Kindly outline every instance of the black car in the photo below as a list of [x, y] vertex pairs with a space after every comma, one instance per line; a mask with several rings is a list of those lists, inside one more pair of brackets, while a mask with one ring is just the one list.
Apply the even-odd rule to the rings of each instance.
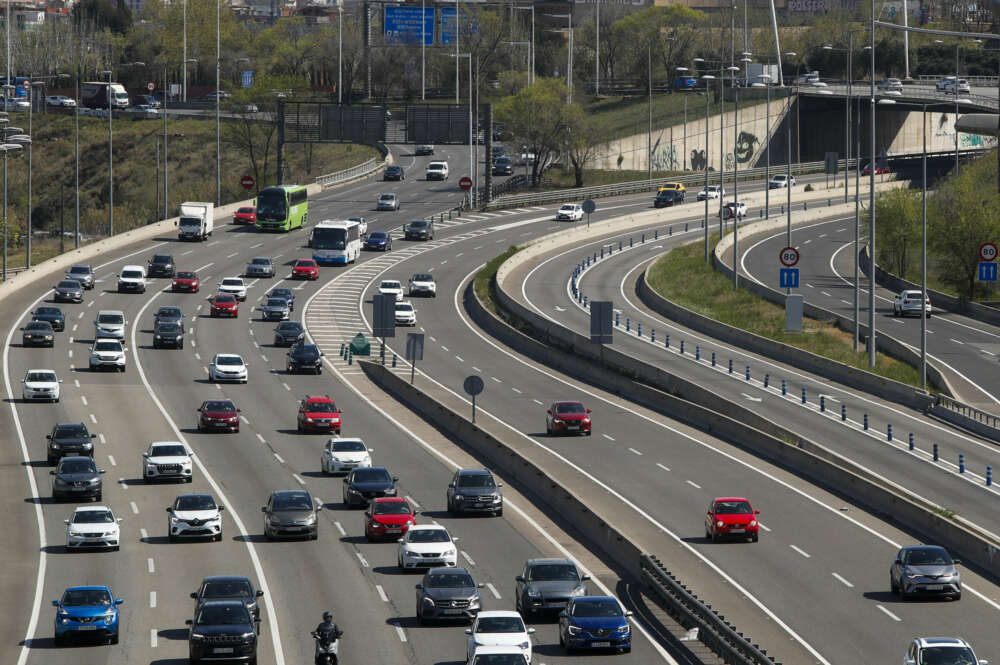
[[35, 321], [33, 320], [21, 328], [22, 333], [22, 343], [24, 347], [33, 346], [37, 346], [54, 347], [54, 342], [55, 332], [52, 325], [46, 321]]
[[83, 423], [68, 423], [66, 424], [56, 424], [53, 428], [51, 433], [45, 436], [48, 440], [47, 451], [47, 459], [50, 466], [55, 465], [62, 456], [79, 456], [83, 455], [93, 457], [94, 453], [93, 439], [98, 435], [91, 434]]
[[408, 240], [433, 240], [434, 236], [434, 225], [432, 221], [428, 220], [415, 220], [404, 226], [404, 237]]
[[175, 268], [173, 256], [165, 254], [155, 254], [147, 263], [147, 277], [174, 277], [175, 273]]
[[654, 208], [669, 207], [684, 202], [684, 192], [676, 190], [663, 190], [658, 193], [654, 199]]
[[295, 297], [294, 292], [291, 288], [281, 287], [276, 287], [269, 292], [266, 297], [271, 298], [284, 298], [288, 303], [288, 307], [290, 311], [294, 311], [294, 307]]
[[483, 513], [487, 512], [500, 517], [503, 512], [503, 497], [499, 490], [502, 484], [497, 483], [490, 472], [484, 469], [459, 469], [455, 473], [448, 486], [446, 494], [446, 503], [449, 512], [454, 513], [476, 512]]
[[588, 574], [581, 576], [575, 564], [568, 559], [548, 558], [539, 558], [526, 561], [522, 573], [516, 577], [516, 588], [515, 609], [526, 619], [536, 612], [560, 612], [565, 609], [570, 599], [575, 596], [586, 595], [587, 589], [585, 582], [591, 578]]
[[56, 332], [65, 330], [65, 318], [59, 307], [45, 306], [37, 308], [32, 314], [32, 321], [44, 321], [49, 323]]
[[196, 618], [203, 603], [211, 601], [229, 600], [243, 602], [250, 612], [256, 623], [261, 621], [259, 603], [257, 599], [263, 596], [263, 591], [257, 589], [248, 577], [232, 575], [221, 575], [205, 577], [197, 591], [189, 594], [195, 601], [194, 614]]
[[469, 621], [474, 620], [481, 608], [481, 598], [478, 590], [485, 584], [475, 582], [467, 568], [439, 568], [427, 570], [422, 581], [415, 585], [416, 593], [416, 608], [415, 613], [419, 623], [423, 625], [428, 619], [455, 619]]
[[161, 306], [154, 315], [154, 326], [160, 323], [170, 322], [183, 323], [184, 315], [181, 309], [175, 306]]
[[49, 472], [53, 476], [52, 483], [52, 498], [56, 501], [68, 499], [91, 498], [98, 502], [102, 501], [102, 492], [103, 486], [101, 476], [105, 471], [97, 467], [95, 461], [90, 457], [64, 457], [60, 461], [56, 469]]
[[279, 537], [306, 537], [315, 541], [318, 537], [318, 519], [317, 512], [323, 508], [322, 504], [314, 505], [312, 497], [309, 492], [302, 490], [285, 490], [272, 492], [266, 505], [261, 508], [264, 515], [264, 536], [269, 540]]
[[343, 480], [343, 503], [349, 507], [360, 506], [365, 506], [375, 498], [397, 496], [397, 490], [395, 483], [399, 479], [392, 475], [383, 467], [366, 467], [353, 469]]
[[167, 347], [180, 349], [184, 349], [184, 331], [183, 326], [179, 321], [159, 321], [154, 325], [153, 336], [153, 348], [156, 349]]
[[78, 281], [74, 279], [64, 279], [57, 283], [53, 289], [55, 302], [67, 302], [82, 303], [84, 295], [84, 286]]
[[322, 373], [322, 359], [323, 354], [315, 344], [296, 343], [288, 352], [287, 369], [287, 373], [306, 372], [315, 372], [317, 375]]
[[363, 246], [364, 250], [381, 251], [391, 251], [392, 241], [391, 235], [387, 232], [383, 231], [373, 231], [366, 236]]
[[223, 658], [241, 662], [256, 663], [258, 632], [252, 613], [241, 600], [211, 600], [201, 604], [193, 620], [189, 619], [185, 622], [189, 627], [189, 659], [191, 663], [200, 663], [205, 659], [218, 660]]
[[301, 324], [296, 321], [286, 321], [281, 323], [274, 329], [274, 346], [291, 346], [304, 339], [305, 331]]
[[383, 179], [385, 181], [401, 181], [405, 179], [405, 175], [401, 166], [395, 165], [390, 165], [385, 169]]
[[511, 175], [513, 171], [513, 164], [509, 157], [501, 156], [494, 160], [492, 171], [492, 175]]
[[491, 150], [493, 161], [501, 157], [506, 156], [506, 151], [504, 145], [493, 145]]

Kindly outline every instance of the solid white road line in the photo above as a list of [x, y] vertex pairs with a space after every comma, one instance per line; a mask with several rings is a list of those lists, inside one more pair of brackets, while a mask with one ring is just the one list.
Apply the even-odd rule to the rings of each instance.
[[157, 591], [149, 591], [149, 608], [156, 608], [157, 604], [157, 596], [156, 598]]
[[407, 642], [407, 638], [404, 629], [397, 624], [394, 624], [395, 629], [398, 637], [400, 641], [404, 643]]
[[148, 533], [146, 529], [144, 528], [140, 528], [140, 537], [142, 541], [144, 541], [149, 538], [148, 537]]
[[108, 455], [108, 459], [111, 466], [117, 466], [116, 461], [113, 455]]
[[365, 558], [362, 553], [356, 551], [356, 555], [360, 563], [363, 568], [369, 568], [369, 564], [367, 560]]
[[603, 437], [612, 442], [616, 441], [614, 438], [607, 434], [603, 434]]
[[643, 453], [635, 449], [630, 447], [628, 450], [633, 453], [640, 456], [644, 454]]
[[671, 469], [667, 467], [660, 463], [656, 463], [656, 466], [666, 471], [671, 471]]
[[274, 453], [274, 456], [276, 459], [280, 464], [284, 464], [285, 462], [283, 458], [277, 453]]
[[154, 629], [150, 629], [150, 648], [157, 648], [157, 631], [154, 627]]
[[475, 566], [475, 562], [474, 561], [466, 551], [462, 550], [460, 552], [463, 558], [468, 562], [469, 566]]
[[304, 485], [306, 484], [305, 480], [302, 478], [297, 474], [292, 474], [295, 479], [299, 484]]

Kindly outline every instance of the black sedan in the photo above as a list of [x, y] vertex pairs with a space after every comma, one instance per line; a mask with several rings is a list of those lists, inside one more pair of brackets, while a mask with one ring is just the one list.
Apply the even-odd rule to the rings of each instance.
[[343, 503], [349, 507], [360, 506], [365, 506], [376, 498], [397, 496], [396, 483], [399, 479], [393, 476], [383, 467], [354, 468], [343, 480], [343, 488], [342, 495]]
[[384, 181], [401, 181], [405, 179], [405, 175], [401, 166], [395, 165], [391, 165], [386, 168], [384, 172]]
[[84, 295], [84, 287], [80, 282], [74, 279], [63, 279], [53, 289], [55, 302], [67, 302], [82, 303]]
[[274, 346], [291, 346], [301, 341], [304, 337], [305, 332], [303, 327], [298, 321], [283, 321], [274, 329]]
[[184, 349], [184, 331], [183, 326], [180, 322], [168, 320], [166, 321], [159, 321], [155, 324], [153, 334], [153, 348], [156, 349], [167, 347], [180, 349]]
[[37, 308], [32, 314], [32, 320], [48, 322], [56, 332], [65, 330], [65, 318], [59, 307], [43, 306]]
[[161, 323], [170, 322], [183, 323], [184, 315], [181, 309], [175, 306], [161, 306], [154, 315], [154, 325]]
[[313, 372], [320, 375], [322, 371], [322, 358], [323, 354], [316, 345], [312, 344], [297, 343], [288, 351], [287, 373], [308, 372]]
[[22, 342], [23, 346], [37, 346], [54, 347], [54, 330], [52, 325], [46, 321], [31, 321], [21, 328], [22, 333]]

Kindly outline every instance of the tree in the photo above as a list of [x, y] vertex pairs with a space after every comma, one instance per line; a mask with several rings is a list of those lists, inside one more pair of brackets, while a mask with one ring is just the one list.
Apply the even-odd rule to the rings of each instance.
[[[277, 147], [277, 127], [278, 97], [270, 91], [287, 89], [294, 86], [299, 80], [294, 78], [283, 78], [264, 75], [255, 77], [254, 88], [236, 89], [228, 103], [229, 109], [238, 119], [223, 124], [222, 141], [248, 157], [248, 166], [254, 177], [258, 194], [268, 180], [273, 177], [270, 166], [272, 158], [276, 159]], [[265, 121], [267, 117], [275, 118], [275, 121]], [[257, 112], [251, 110], [255, 105]]]
[[564, 107], [562, 121], [564, 131], [562, 148], [574, 171], [575, 187], [580, 187], [584, 185], [583, 173], [586, 165], [596, 153], [601, 139], [600, 125], [577, 104]]
[[564, 110], [567, 88], [560, 79], [538, 78], [534, 84], [525, 88], [516, 94], [501, 99], [496, 108], [497, 119], [512, 133], [514, 143], [523, 146], [524, 151], [536, 155], [532, 167], [531, 183], [536, 184], [564, 142]]
[[890, 272], [906, 279], [913, 258], [920, 256], [921, 234], [920, 220], [921, 214], [921, 195], [919, 191], [907, 189], [895, 189], [878, 196], [875, 204], [877, 225], [876, 262]]
[[658, 71], [669, 79], [673, 78], [677, 66], [689, 66], [698, 34], [697, 27], [705, 21], [705, 14], [679, 4], [666, 6], [652, 6], [614, 22], [611, 28], [615, 38], [622, 46], [621, 55], [630, 77], [640, 79], [645, 83]]

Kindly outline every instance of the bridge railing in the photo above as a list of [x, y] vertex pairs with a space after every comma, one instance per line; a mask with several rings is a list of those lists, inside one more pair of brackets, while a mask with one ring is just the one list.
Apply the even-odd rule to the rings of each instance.
[[384, 164], [384, 160], [373, 158], [363, 163], [334, 173], [317, 177], [314, 182], [325, 188], [333, 185], [367, 175], [381, 168]]

